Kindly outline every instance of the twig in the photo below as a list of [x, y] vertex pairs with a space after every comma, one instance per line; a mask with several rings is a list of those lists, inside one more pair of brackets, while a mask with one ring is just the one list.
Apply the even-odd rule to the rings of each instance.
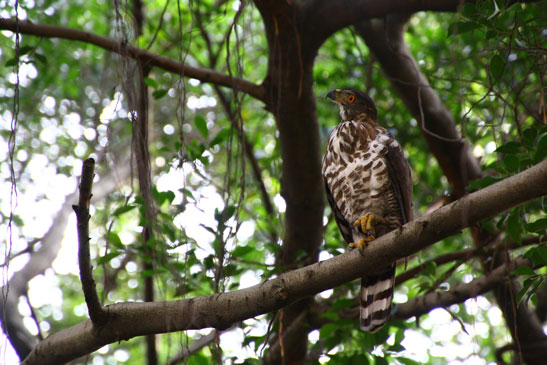
[[[218, 330], [212, 330], [212, 331], [189, 344], [188, 348], [185, 348], [178, 354], [167, 363], [170, 365], [175, 365], [181, 363], [186, 362], [188, 358], [200, 350], [204, 347], [212, 343], [215, 339], [217, 335]], [[222, 333], [227, 333], [230, 329]]]
[[80, 190], [79, 203], [72, 206], [76, 214], [77, 220], [78, 241], [79, 243], [78, 252], [80, 275], [82, 287], [90, 318], [93, 324], [101, 325], [105, 323], [107, 319], [107, 313], [100, 303], [96, 289], [96, 285], [92, 275], [92, 270], [89, 245], [89, 210], [94, 172], [95, 161], [92, 157], [83, 162], [82, 172], [79, 190]]

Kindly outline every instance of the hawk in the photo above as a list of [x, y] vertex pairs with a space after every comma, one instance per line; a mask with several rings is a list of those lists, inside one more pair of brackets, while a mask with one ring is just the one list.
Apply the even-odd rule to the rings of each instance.
[[[389, 132], [377, 123], [377, 111], [374, 103], [368, 95], [358, 90], [348, 88], [332, 90], [326, 96], [338, 104], [340, 111], [341, 121], [330, 134], [322, 164], [322, 171], [328, 200], [341, 234], [350, 247], [358, 247], [362, 250], [370, 241], [399, 227], [412, 219], [412, 188], [410, 168], [400, 145]], [[375, 332], [383, 326], [390, 316], [393, 294], [395, 267], [394, 263], [377, 272], [371, 273], [361, 279], [360, 308], [360, 326], [364, 331]]]

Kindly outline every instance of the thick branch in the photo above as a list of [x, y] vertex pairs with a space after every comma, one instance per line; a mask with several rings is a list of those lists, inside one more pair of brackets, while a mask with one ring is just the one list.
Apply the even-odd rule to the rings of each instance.
[[89, 211], [94, 173], [95, 162], [93, 158], [89, 158], [83, 162], [80, 186], [79, 204], [73, 206], [77, 219], [78, 243], [79, 241], [78, 253], [81, 283], [90, 318], [92, 322], [97, 325], [105, 323], [107, 316], [99, 300], [94, 279], [93, 280], [89, 243]]
[[[34, 35], [42, 37], [67, 39], [79, 41], [95, 45], [104, 49], [110, 51], [123, 55], [127, 55], [146, 64], [151, 67], [157, 67], [187, 77], [191, 77], [204, 82], [220, 85], [238, 90], [248, 94], [262, 101], [265, 101], [265, 93], [263, 87], [242, 79], [229, 76], [216, 71], [189, 66], [166, 57], [117, 41], [88, 32], [76, 29], [58, 26], [35, 24], [28, 22], [18, 22], [18, 33]], [[15, 20], [10, 19], [0, 18], [0, 29], [10, 30], [15, 33]]]
[[104, 326], [95, 329], [86, 321], [51, 335], [39, 344], [23, 364], [51, 364], [69, 360], [89, 353], [107, 344], [143, 335], [209, 327], [226, 328], [236, 322], [278, 309], [298, 300], [363, 276], [378, 269], [382, 266], [407, 256], [500, 212], [538, 197], [547, 194], [547, 160], [519, 174], [466, 196], [432, 213], [418, 218], [405, 226], [375, 240], [375, 244], [367, 246], [365, 255], [361, 255], [358, 249], [303, 268], [282, 274], [278, 277], [242, 290], [177, 301], [146, 303], [122, 303], [108, 306], [109, 320]]
[[[406, 13], [410, 14], [422, 11], [454, 12], [465, 3], [476, 3], [476, 0], [417, 0], [411, 1], [389, 0], [378, 1], [376, 0], [316, 0], [307, 2], [305, 14], [306, 19], [309, 19], [310, 31], [314, 31], [316, 40], [322, 42], [335, 32], [365, 19], [378, 18], [382, 18], [392, 14], [399, 14]], [[521, 0], [520, 2], [535, 2], [538, 0]]]
[[[461, 303], [470, 298], [473, 298], [481, 294], [488, 292], [508, 279], [508, 273], [518, 267], [530, 264], [529, 260], [520, 258], [507, 265], [500, 266], [489, 274], [478, 278], [468, 283], [459, 285], [448, 291], [431, 293], [412, 299], [404, 303], [396, 304], [392, 313], [391, 320], [404, 320], [425, 314], [433, 309], [443, 307], [447, 307], [454, 304]], [[313, 314], [307, 317], [302, 316], [299, 320], [302, 325], [305, 320], [311, 330], [320, 328], [325, 324], [332, 321], [326, 317], [322, 315], [329, 310], [329, 306], [324, 304], [319, 304], [314, 307]], [[352, 308], [343, 310], [339, 313], [340, 317], [358, 320], [359, 310], [358, 306]], [[275, 350], [279, 345], [277, 340], [271, 348], [264, 360], [264, 364], [274, 364], [279, 362], [273, 359]], [[290, 326], [283, 334], [283, 341], [289, 341], [294, 334]], [[295, 326], [299, 324], [294, 323]]]
[[327, 0], [317, 0], [315, 1], [310, 1], [307, 11], [307, 17], [313, 20], [312, 25], [316, 31], [318, 40], [321, 42], [337, 31], [363, 20], [373, 18], [382, 18], [391, 14], [407, 13], [411, 13], [428, 10], [433, 11], [456, 11], [458, 7], [462, 4], [461, 0], [438, 1], [434, 0], [409, 1], [387, 0], [382, 1], [370, 0], [339, 0], [335, 1]]

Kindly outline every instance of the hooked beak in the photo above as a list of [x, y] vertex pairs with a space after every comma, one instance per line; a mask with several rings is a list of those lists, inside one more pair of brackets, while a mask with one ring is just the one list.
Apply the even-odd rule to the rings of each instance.
[[334, 101], [334, 102], [338, 102], [337, 97], [339, 89], [334, 89], [330, 91], [326, 94], [326, 97]]

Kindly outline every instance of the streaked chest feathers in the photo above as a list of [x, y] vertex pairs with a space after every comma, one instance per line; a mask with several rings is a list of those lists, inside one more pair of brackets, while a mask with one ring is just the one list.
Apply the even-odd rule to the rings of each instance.
[[331, 193], [337, 203], [341, 213], [348, 222], [352, 222], [368, 211], [382, 216], [384, 208], [382, 204], [378, 205], [375, 201], [380, 199], [387, 189], [391, 189], [385, 158], [389, 147], [399, 147], [397, 141], [393, 139], [385, 129], [379, 126], [373, 126], [366, 123], [349, 121], [340, 123], [330, 134], [323, 162], [322, 170]]

